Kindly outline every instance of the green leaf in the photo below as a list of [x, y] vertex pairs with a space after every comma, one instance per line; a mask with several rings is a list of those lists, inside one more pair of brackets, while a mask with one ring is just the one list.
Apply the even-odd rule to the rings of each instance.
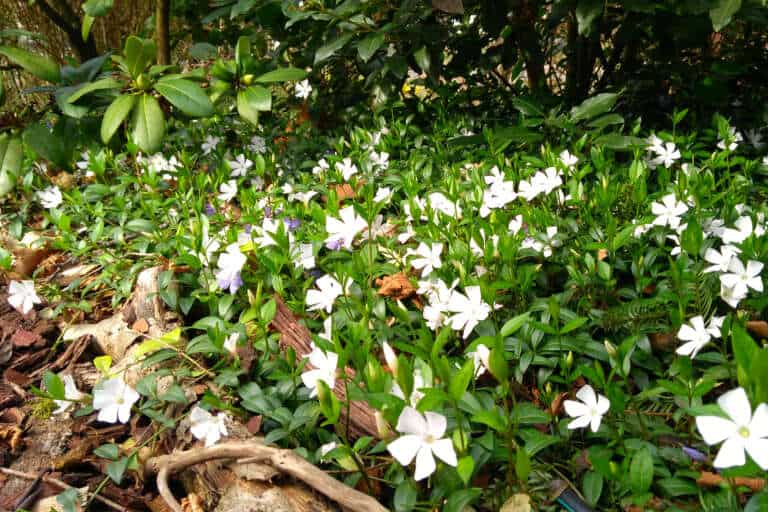
[[474, 376], [474, 361], [470, 359], [466, 361], [462, 367], [453, 377], [449, 383], [449, 394], [457, 403], [462, 397]]
[[1, 73], [0, 75], [0, 108], [5, 102], [6, 96], [6, 92], [3, 79], [3, 75]]
[[183, 389], [177, 384], [172, 384], [163, 395], [159, 397], [162, 401], [177, 403], [185, 405], [189, 402], [188, 401]]
[[145, 340], [138, 346], [133, 355], [137, 359], [146, 354], [152, 353], [164, 349], [178, 347], [181, 341], [181, 328], [178, 327], [164, 334], [159, 338], [153, 338]]
[[611, 110], [615, 104], [618, 98], [618, 94], [614, 93], [602, 93], [586, 100], [579, 105], [572, 108], [571, 113], [571, 121], [575, 123], [583, 120], [590, 119], [607, 112]]
[[113, 6], [115, 0], [87, 0], [82, 7], [83, 11], [88, 15], [94, 17], [98, 17], [106, 15], [110, 11]]
[[654, 469], [652, 456], [648, 448], [642, 448], [634, 454], [631, 461], [629, 470], [630, 484], [634, 493], [638, 494], [643, 493], [649, 490], [652, 482]]
[[314, 63], [316, 65], [326, 60], [332, 56], [350, 41], [354, 34], [349, 33], [341, 36], [327, 44], [319, 48], [318, 49], [315, 54]]
[[520, 482], [524, 484], [527, 483], [531, 468], [531, 464], [530, 459], [525, 449], [519, 446], [516, 450], [515, 472]]
[[505, 432], [508, 427], [508, 422], [504, 415], [495, 406], [493, 409], [480, 411], [473, 415], [471, 419], [474, 422], [486, 425], [498, 432]]
[[376, 52], [382, 45], [385, 39], [385, 36], [383, 32], [377, 32], [361, 40], [357, 45], [358, 56], [363, 62], [367, 62]]
[[768, 492], [764, 491], [751, 497], [745, 506], [743, 512], [759, 512], [763, 511], [768, 510]]
[[130, 463], [130, 457], [127, 456], [111, 462], [107, 466], [107, 474], [118, 486], [122, 481], [123, 477]]
[[94, 357], [93, 363], [95, 368], [104, 376], [108, 376], [109, 372], [112, 362], [111, 356], [106, 355], [102, 356]]
[[594, 141], [594, 145], [604, 146], [610, 149], [619, 150], [628, 150], [640, 146], [644, 147], [647, 143], [645, 139], [638, 137], [622, 135], [617, 133], [610, 133], [597, 137]]
[[589, 471], [584, 474], [582, 485], [582, 492], [587, 503], [592, 506], [596, 506], [602, 493], [604, 478], [598, 473], [594, 471]]
[[78, 493], [75, 488], [69, 488], [56, 496], [56, 501], [61, 507], [63, 512], [77, 512], [80, 508], [79, 504], [80, 498]]
[[235, 61], [238, 69], [241, 73], [243, 71], [242, 66], [247, 59], [251, 57], [251, 47], [249, 38], [245, 36], [242, 36], [238, 38], [235, 49]]
[[137, 96], [133, 95], [122, 95], [114, 100], [107, 109], [103, 117], [101, 125], [101, 139], [106, 144], [110, 141], [116, 131], [126, 118], [135, 105]]
[[271, 299], [263, 305], [260, 310], [260, 319], [265, 325], [271, 322], [274, 318], [276, 313], [277, 307], [275, 299]]
[[10, 61], [23, 69], [33, 75], [48, 82], [57, 83], [60, 79], [60, 69], [58, 64], [48, 57], [36, 54], [19, 48], [7, 46], [0, 46], [0, 55], [4, 56]]
[[93, 454], [99, 457], [108, 459], [113, 461], [118, 459], [119, 455], [119, 445], [112, 443], [104, 444], [94, 449]]
[[605, 5], [603, 0], [579, 0], [575, 12], [578, 25], [578, 31], [579, 35], [587, 36], [591, 33], [594, 23], [594, 21], [602, 15]]
[[67, 100], [68, 103], [74, 103], [84, 96], [94, 91], [110, 89], [118, 89], [122, 87], [123, 83], [111, 78], [106, 78], [85, 84], [74, 93], [69, 96]]
[[506, 322], [502, 328], [500, 332], [502, 337], [506, 337], [512, 335], [524, 325], [529, 318], [530, 314], [528, 313], [524, 313], [513, 318]]
[[423, 72], [428, 73], [430, 69], [431, 65], [431, 59], [427, 48], [424, 46], [414, 52], [414, 58], [417, 64]]
[[180, 78], [173, 79], [162, 79], [157, 82], [154, 87], [161, 95], [177, 108], [187, 115], [193, 117], [208, 117], [214, 114], [214, 110], [213, 105], [203, 89], [198, 85], [192, 81]]
[[23, 134], [24, 144], [33, 150], [37, 155], [50, 161], [62, 167], [67, 167], [70, 163], [71, 151], [73, 146], [70, 141], [66, 140], [61, 128], [51, 130], [44, 124], [38, 122], [27, 127]]
[[163, 113], [158, 101], [152, 96], [145, 93], [140, 96], [134, 112], [132, 123], [133, 127], [132, 135], [134, 140], [141, 150], [147, 153], [154, 153], [160, 148], [165, 131], [165, 121]]
[[[132, 219], [126, 223], [124, 227], [126, 231], [137, 233], [152, 233], [155, 229], [155, 225], [151, 221], [144, 219]], [[172, 333], [175, 331], [171, 331]]]
[[732, 338], [732, 346], [735, 360], [738, 366], [747, 372], [751, 369], [752, 363], [756, 358], [760, 349], [753, 339], [747, 333], [741, 325], [734, 323], [731, 330]]
[[124, 59], [128, 72], [133, 79], [136, 79], [144, 70], [149, 63], [153, 61], [156, 55], [157, 49], [154, 41], [150, 40], [141, 39], [135, 36], [130, 36], [126, 41], [124, 52]]
[[60, 400], [64, 400], [65, 396], [65, 389], [64, 384], [60, 377], [47, 369], [43, 376], [43, 381], [47, 392], [55, 399]]
[[303, 80], [307, 75], [306, 71], [298, 68], [289, 67], [287, 68], [281, 68], [265, 73], [254, 79], [255, 82], [262, 83], [271, 83]]
[[458, 460], [456, 468], [457, 472], [465, 485], [468, 485], [473, 474], [475, 466], [474, 460], [471, 455], [466, 455]]
[[84, 14], [82, 21], [81, 28], [81, 36], [84, 41], [88, 40], [92, 26], [95, 21], [94, 17], [87, 14]]
[[741, 8], [742, 0], [718, 0], [716, 6], [710, 10], [710, 17], [714, 30], [718, 32], [728, 25], [731, 21], [733, 16]]
[[254, 85], [238, 92], [237, 99], [237, 108], [240, 115], [245, 119], [254, 125], [258, 125], [258, 116], [260, 111], [269, 111], [271, 108], [271, 94], [270, 90], [263, 87]]
[[469, 509], [469, 505], [480, 496], [481, 492], [480, 489], [473, 488], [471, 489], [462, 489], [452, 492], [447, 499], [444, 508], [441, 509], [441, 512], [462, 512]]
[[11, 192], [15, 187], [17, 177], [20, 171], [23, 157], [23, 151], [20, 137], [9, 137], [7, 133], [3, 133], [0, 137], [0, 198]]
[[405, 478], [398, 486], [395, 491], [394, 500], [394, 508], [396, 512], [407, 512], [413, 509], [416, 505], [417, 491], [414, 484], [410, 478]]

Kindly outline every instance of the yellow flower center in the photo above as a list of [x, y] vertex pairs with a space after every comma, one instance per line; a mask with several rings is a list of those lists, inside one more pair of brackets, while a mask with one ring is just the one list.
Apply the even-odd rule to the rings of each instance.
[[740, 427], [738, 431], [739, 435], [740, 435], [744, 438], [748, 438], [750, 436], [750, 432], [748, 428], [746, 427]]

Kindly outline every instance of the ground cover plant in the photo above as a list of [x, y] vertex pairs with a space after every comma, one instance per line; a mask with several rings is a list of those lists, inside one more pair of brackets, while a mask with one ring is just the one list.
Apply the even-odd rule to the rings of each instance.
[[[262, 26], [215, 47], [193, 46], [184, 65], [154, 64], [159, 45], [148, 37], [128, 36], [121, 51], [63, 67], [27, 50], [0, 45], [6, 60], [49, 84], [37, 89], [51, 94], [49, 107], [0, 134], [4, 291], [0, 363], [4, 368], [0, 441], [4, 463], [22, 459], [23, 430], [58, 421], [68, 430], [63, 454], [43, 469], [58, 471], [54, 502], [66, 511], [97, 505], [125, 511], [163, 506], [196, 510], [225, 506], [225, 491], [201, 496], [202, 484], [168, 477], [195, 464], [162, 457], [172, 451], [264, 460], [347, 508], [406, 510], [764, 510], [768, 459], [768, 329], [762, 273], [766, 259], [766, 151], [762, 105], [724, 106], [720, 113], [680, 105], [644, 116], [632, 88], [603, 90], [558, 100], [529, 84], [482, 91], [431, 72], [429, 51], [393, 38], [391, 56], [386, 38], [419, 23], [471, 27], [470, 13], [412, 3], [380, 8], [374, 21], [365, 3], [285, 3], [279, 28], [314, 19], [300, 42], [280, 43], [266, 16], [280, 2], [219, 2], [204, 24]], [[701, 11], [719, 32], [738, 13], [750, 20], [764, 11], [723, 2]], [[5, 508], [31, 508], [44, 477], [6, 498]], [[395, 91], [383, 76], [406, 45], [409, 62]], [[347, 51], [357, 66], [381, 58], [369, 75], [339, 75]], [[313, 48], [311, 63], [296, 48], [329, 30], [342, 34]], [[573, 12], [579, 34], [587, 36], [584, 7], [580, 1]], [[108, 12], [87, 1], [88, 24]], [[339, 96], [355, 82], [357, 102]], [[437, 17], [424, 21], [417, 6]]]

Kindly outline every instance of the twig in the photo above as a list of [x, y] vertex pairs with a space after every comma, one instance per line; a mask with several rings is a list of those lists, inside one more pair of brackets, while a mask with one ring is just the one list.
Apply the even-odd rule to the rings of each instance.
[[[39, 475], [28, 473], [0, 467], [0, 473], [2, 473], [19, 478], [33, 480], [37, 479]], [[115, 502], [97, 494], [93, 494], [93, 498], [112, 508], [121, 512], [129, 512], [129, 509]], [[43, 476], [42, 480], [47, 483], [51, 484], [63, 489], [73, 489], [79, 492], [78, 489], [58, 479], [48, 476]]]
[[157, 475], [157, 485], [159, 493], [174, 512], [183, 512], [182, 508], [171, 492], [168, 482], [168, 477], [173, 474], [193, 465], [217, 459], [233, 459], [265, 462], [284, 473], [294, 477], [323, 494], [343, 507], [354, 512], [387, 512], [385, 508], [373, 498], [358, 491], [333, 478], [292, 451], [270, 447], [257, 442], [229, 442], [202, 449], [194, 449], [151, 458], [147, 461], [146, 470]]
[[726, 478], [718, 474], [707, 471], [702, 471], [696, 482], [699, 486], [706, 487], [717, 487], [725, 483], [730, 482], [736, 486], [743, 486], [747, 487], [754, 492], [760, 492], [766, 485], [766, 480], [762, 478], [756, 478], [740, 477]]

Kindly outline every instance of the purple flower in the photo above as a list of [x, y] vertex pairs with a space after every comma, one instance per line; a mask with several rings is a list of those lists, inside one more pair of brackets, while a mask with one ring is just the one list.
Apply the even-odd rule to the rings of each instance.
[[290, 231], [294, 231], [300, 227], [301, 223], [300, 219], [293, 219], [289, 218], [284, 221], [286, 226]]
[[250, 224], [245, 224], [244, 228], [244, 232], [249, 235], [251, 234], [252, 229], [252, 225]]
[[239, 288], [244, 284], [241, 278], [240, 271], [231, 274], [229, 273], [222, 275], [221, 273], [217, 280], [218, 286], [223, 290], [228, 290], [231, 294], [235, 294]]
[[687, 455], [694, 461], [703, 462], [707, 460], [707, 456], [703, 453], [691, 447], [687, 446], [683, 446], [682, 449], [686, 455]]
[[271, 218], [272, 216], [272, 209], [270, 206], [266, 206], [264, 209], [264, 216], [267, 218]]
[[208, 216], [213, 216], [216, 212], [215, 208], [213, 207], [211, 203], [206, 203], [206, 204], [204, 208], [204, 213]]
[[330, 240], [325, 244], [328, 249], [331, 250], [335, 251], [340, 250], [343, 245], [343, 240], [341, 239], [337, 239], [333, 240]]
[[309, 275], [317, 279], [319, 278], [324, 274], [322, 270], [318, 269], [314, 269], [309, 271]]

